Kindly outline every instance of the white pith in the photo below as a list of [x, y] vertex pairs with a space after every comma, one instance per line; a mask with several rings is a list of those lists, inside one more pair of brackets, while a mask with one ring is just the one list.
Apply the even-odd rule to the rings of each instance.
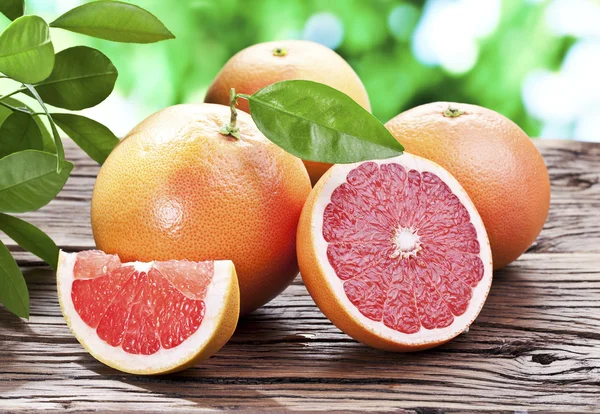
[[[57, 278], [58, 296], [64, 316], [73, 333], [80, 343], [96, 358], [106, 364], [124, 371], [134, 373], [157, 373], [166, 371], [182, 365], [193, 358], [212, 338], [225, 310], [224, 306], [227, 302], [227, 296], [236, 280], [231, 274], [235, 273], [232, 261], [214, 261], [214, 275], [207, 289], [204, 301], [206, 306], [204, 318], [198, 330], [178, 346], [170, 349], [165, 349], [161, 347], [159, 351], [151, 355], [138, 355], [125, 352], [121, 347], [113, 347], [98, 337], [96, 330], [87, 325], [80, 317], [73, 305], [71, 294], [72, 286], [74, 279], [73, 272], [77, 254], [60, 252]], [[147, 271], [152, 267], [152, 263], [144, 263], [136, 262], [131, 264], [139, 271]]]
[[[324, 212], [326, 207], [331, 201], [331, 196], [334, 190], [346, 181], [348, 173], [358, 167], [362, 163], [336, 165], [331, 168], [328, 176], [316, 201], [311, 218], [311, 228], [318, 265], [325, 276], [325, 280], [339, 301], [353, 319], [366, 329], [380, 337], [402, 345], [415, 346], [424, 344], [441, 342], [451, 339], [466, 330], [478, 315], [484, 303], [491, 286], [493, 269], [491, 252], [485, 228], [481, 219], [467, 193], [453, 176], [440, 166], [430, 161], [420, 157], [405, 153], [401, 156], [384, 160], [371, 161], [380, 165], [394, 163], [402, 165], [407, 171], [413, 169], [421, 173], [428, 171], [435, 174], [448, 185], [470, 214], [471, 222], [475, 227], [480, 248], [480, 257], [484, 266], [484, 274], [482, 279], [476, 287], [472, 289], [472, 296], [467, 309], [461, 316], [454, 316], [454, 321], [449, 327], [429, 330], [423, 327], [415, 334], [408, 334], [397, 331], [386, 326], [381, 321], [374, 321], [364, 316], [350, 301], [344, 291], [343, 282], [336, 274], [327, 257], [327, 244], [322, 233]], [[402, 244], [408, 245], [413, 239], [398, 235], [402, 240], [394, 239], [398, 246]], [[402, 252], [398, 249], [398, 261]], [[419, 244], [417, 239], [415, 246]]]
[[416, 256], [422, 249], [419, 236], [417, 230], [410, 228], [401, 228], [396, 229], [392, 242], [396, 245], [396, 249], [390, 257], [403, 259], [412, 256]]

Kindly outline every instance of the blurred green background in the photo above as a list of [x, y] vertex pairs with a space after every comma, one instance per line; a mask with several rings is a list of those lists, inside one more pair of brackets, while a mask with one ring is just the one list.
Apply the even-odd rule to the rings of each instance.
[[[149, 45], [116, 44], [56, 30], [52, 34], [57, 50], [81, 43], [98, 47], [112, 59], [119, 71], [117, 90], [108, 100], [84, 113], [110, 126], [116, 134], [122, 135], [149, 114], [169, 105], [185, 102], [201, 102], [210, 83], [227, 59], [241, 49], [258, 42], [281, 39], [309, 39], [325, 44], [347, 59], [366, 85], [375, 115], [383, 122], [409, 108], [427, 102], [446, 100], [478, 104], [495, 110], [511, 118], [531, 136], [600, 141], [600, 16], [600, 0], [439, 0], [417, 1], [381, 0], [133, 0], [159, 17], [178, 39]], [[27, 12], [39, 14], [50, 21], [84, 0], [26, 0]]]

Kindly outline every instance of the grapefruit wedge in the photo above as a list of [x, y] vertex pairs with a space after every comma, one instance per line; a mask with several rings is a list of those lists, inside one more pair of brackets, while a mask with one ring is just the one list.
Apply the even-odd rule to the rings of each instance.
[[445, 169], [430, 161], [407, 153], [392, 159], [334, 166], [321, 179], [312, 191], [303, 210], [299, 224], [297, 251], [301, 273], [307, 289], [323, 313], [340, 329], [357, 340], [376, 348], [395, 351], [413, 351], [430, 348], [445, 343], [466, 330], [478, 315], [485, 301], [492, 282], [492, 256], [483, 222], [464, 189]]
[[236, 327], [239, 313], [239, 290], [235, 269], [232, 261], [213, 261], [201, 262], [179, 261], [122, 264], [119, 257], [98, 251], [87, 251], [78, 253], [60, 253], [57, 275], [58, 297], [65, 320], [78, 340], [91, 355], [107, 365], [124, 372], [147, 375], [174, 372], [187, 368], [217, 352], [231, 337]]

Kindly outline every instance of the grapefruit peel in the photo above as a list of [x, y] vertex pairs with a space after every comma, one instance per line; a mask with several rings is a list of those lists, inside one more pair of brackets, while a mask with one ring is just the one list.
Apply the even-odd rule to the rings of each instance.
[[[323, 313], [339, 328], [354, 339], [376, 348], [394, 351], [416, 351], [433, 347], [445, 343], [468, 329], [480, 312], [491, 287], [493, 266], [490, 247], [483, 223], [467, 193], [453, 176], [439, 165], [420, 157], [405, 153], [399, 157], [351, 164], [339, 164], [330, 169], [316, 185], [308, 199], [301, 216], [298, 233], [298, 254], [301, 273], [307, 289]], [[423, 327], [416, 333], [409, 334], [390, 328], [380, 321], [375, 321], [362, 314], [350, 300], [344, 290], [344, 280], [338, 277], [328, 258], [328, 244], [323, 235], [324, 213], [334, 191], [347, 180], [347, 175], [361, 165], [371, 162], [380, 165], [399, 163], [408, 171], [431, 172], [438, 176], [449, 187], [469, 213], [471, 222], [477, 230], [477, 238], [480, 248], [480, 256], [484, 269], [482, 280], [472, 290], [472, 295], [465, 313], [455, 317], [453, 323], [446, 328], [427, 329]], [[389, 257], [400, 261], [404, 256], [393, 254]], [[404, 257], [413, 256], [405, 253]], [[407, 242], [415, 242], [414, 238]]]

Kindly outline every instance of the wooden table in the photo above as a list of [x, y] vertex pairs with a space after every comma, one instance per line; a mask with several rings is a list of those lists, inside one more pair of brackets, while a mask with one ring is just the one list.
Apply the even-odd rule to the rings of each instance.
[[[25, 273], [31, 296], [31, 321], [20, 320], [0, 308], [0, 412], [46, 410], [152, 411], [234, 409], [250, 411], [318, 410], [361, 411], [374, 410], [419, 413], [510, 411], [600, 412], [600, 144], [559, 141], [536, 141], [548, 164], [552, 182], [552, 205], [549, 219], [537, 243], [524, 256], [504, 270], [496, 272], [492, 290], [483, 311], [469, 332], [434, 350], [411, 354], [386, 353], [363, 346], [339, 331], [318, 311], [299, 278], [281, 296], [241, 322], [234, 337], [219, 353], [201, 365], [181, 373], [153, 378], [122, 374], [96, 361], [80, 346], [64, 323], [57, 301], [54, 273], [38, 260], [10, 245]], [[48, 232], [63, 249], [71, 251], [93, 248], [89, 219], [89, 201], [98, 166], [68, 142], [68, 158], [75, 162], [75, 171], [60, 196], [43, 210], [25, 216]]]

